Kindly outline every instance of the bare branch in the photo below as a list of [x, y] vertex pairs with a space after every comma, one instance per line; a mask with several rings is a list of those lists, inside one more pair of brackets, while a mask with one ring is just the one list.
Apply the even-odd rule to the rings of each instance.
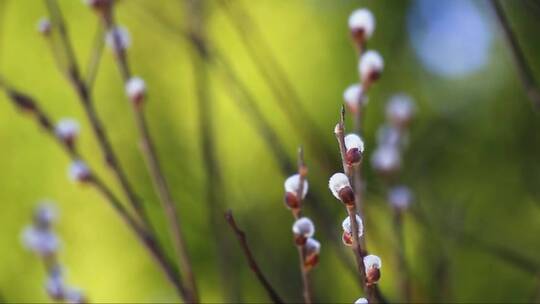
[[250, 268], [255, 274], [257, 278], [268, 294], [271, 300], [275, 303], [284, 303], [280, 296], [277, 293], [266, 278], [255, 260], [251, 251], [247, 243], [246, 237], [244, 232], [238, 227], [236, 223], [231, 210], [228, 210], [225, 214], [225, 218], [229, 224], [231, 228], [235, 234], [239, 242]]

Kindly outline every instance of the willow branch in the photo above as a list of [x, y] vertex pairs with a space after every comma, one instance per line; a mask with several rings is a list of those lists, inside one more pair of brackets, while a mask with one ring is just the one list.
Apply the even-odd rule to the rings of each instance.
[[501, 2], [498, 0], [491, 0], [492, 5], [496, 14], [497, 18], [504, 33], [507, 43], [512, 54], [517, 71], [527, 96], [529, 98], [536, 110], [540, 110], [540, 91], [538, 87], [533, 73], [515, 34], [503, 9]]
[[94, 84], [100, 64], [104, 49], [104, 35], [102, 27], [98, 26], [96, 30], [95, 36], [94, 40], [91, 55], [88, 64], [86, 72], [86, 86], [91, 90]]
[[269, 297], [273, 303], [284, 303], [280, 296], [277, 293], [271, 285], [265, 276], [255, 260], [247, 242], [245, 234], [237, 225], [231, 210], [228, 210], [225, 214], [225, 218], [236, 236], [239, 242], [250, 268], [266, 291]]
[[[141, 107], [134, 107], [134, 114], [135, 120], [140, 136], [142, 153], [145, 158], [154, 186], [162, 203], [169, 227], [169, 233], [172, 240], [183, 277], [187, 280], [188, 288], [188, 293], [184, 295], [187, 302], [198, 302], [198, 295], [195, 278], [192, 268], [185, 240], [181, 229], [180, 220], [176, 208], [169, 186], [163, 174], [157, 152], [148, 128], [145, 112]], [[117, 63], [124, 82], [127, 83], [132, 77], [125, 48], [121, 44], [120, 37], [113, 35], [116, 54]], [[114, 18], [114, 5], [103, 14], [103, 22], [106, 30], [113, 33], [116, 26]]]
[[[148, 229], [151, 229], [150, 221], [142, 204], [129, 182], [125, 173], [118, 160], [106, 133], [104, 126], [99, 117], [93, 103], [91, 92], [83, 80], [74, 54], [72, 45], [69, 39], [68, 29], [56, 0], [46, 0], [47, 6], [52, 22], [57, 25], [66, 60], [66, 71], [68, 79], [76, 92], [87, 117], [90, 122], [93, 132], [97, 140], [105, 161], [108, 166], [114, 174], [126, 196], [139, 217], [141, 218]], [[55, 56], [60, 55], [55, 52]]]

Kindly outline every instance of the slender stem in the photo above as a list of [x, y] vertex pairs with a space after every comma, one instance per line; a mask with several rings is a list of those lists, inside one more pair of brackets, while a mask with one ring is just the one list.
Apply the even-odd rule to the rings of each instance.
[[93, 44], [91, 56], [88, 63], [86, 74], [86, 86], [91, 90], [94, 84], [100, 64], [104, 49], [104, 35], [102, 27], [98, 26], [96, 30], [95, 36]]
[[[186, 296], [186, 301], [191, 302], [199, 302], [195, 278], [188, 252], [187, 247], [181, 228], [180, 221], [170, 189], [162, 171], [155, 146], [151, 137], [143, 109], [139, 107], [134, 107], [134, 114], [137, 127], [140, 135], [141, 145], [141, 151], [145, 158], [155, 188], [161, 201], [169, 226], [169, 232], [172, 240], [183, 277], [186, 279], [189, 287]], [[125, 50], [121, 45], [120, 37], [113, 35], [118, 66], [124, 81], [126, 84], [131, 78], [131, 74], [127, 58], [127, 54]], [[114, 19], [114, 15], [113, 6], [103, 14], [103, 20], [105, 28], [109, 31], [113, 31], [116, 27]]]
[[305, 260], [306, 254], [305, 246], [301, 245], [297, 245], [298, 252], [300, 265], [300, 269], [302, 278], [303, 290], [302, 294], [304, 299], [304, 303], [308, 304], [312, 303], [311, 293], [311, 289], [309, 277], [309, 271], [306, 267], [305, 265], [306, 259]]
[[[356, 204], [352, 205], [346, 205], [351, 227], [353, 239], [352, 242], [352, 250], [354, 254], [357, 265], [359, 283], [370, 303], [384, 303], [386, 302], [376, 284], [368, 285], [366, 283], [366, 274], [363, 259], [368, 253], [366, 248], [362, 245], [360, 236], [358, 234], [358, 225], [356, 221], [356, 216], [358, 213], [356, 208]], [[352, 185], [353, 167], [348, 165], [346, 161], [346, 150], [344, 136], [345, 131], [344, 128], [345, 109], [342, 107], [340, 115], [340, 120], [335, 129], [335, 133], [338, 143], [342, 160], [343, 169]]]
[[[312, 302], [311, 289], [309, 275], [309, 270], [306, 266], [306, 251], [304, 245], [297, 245], [298, 254], [303, 287], [303, 293], [304, 303], [308, 304]], [[297, 190], [296, 196], [299, 201], [300, 208], [297, 210], [293, 210], [292, 213], [295, 219], [296, 220], [300, 218], [302, 213], [302, 204], [304, 188], [304, 182], [306, 178], [307, 172], [307, 168], [305, 164], [303, 150], [302, 146], [298, 150], [298, 158], [297, 165], [298, 163], [299, 186]]]
[[533, 73], [515, 34], [511, 27], [508, 19], [499, 0], [491, 0], [492, 5], [505, 36], [507, 42], [512, 54], [517, 70], [519, 76], [526, 93], [536, 110], [540, 110], [540, 91], [538, 87]]
[[247, 243], [246, 237], [244, 232], [238, 227], [236, 223], [231, 210], [228, 210], [225, 214], [225, 218], [236, 236], [239, 242], [244, 254], [251, 269], [255, 275], [268, 294], [273, 303], [284, 303], [283, 301], [266, 278], [262, 271], [255, 260], [251, 251]]
[[401, 292], [402, 299], [406, 302], [410, 302], [410, 291], [409, 272], [405, 255], [405, 242], [404, 235], [403, 218], [403, 214], [401, 210], [394, 208], [394, 214], [393, 221], [394, 233], [397, 237], [397, 255], [399, 271], [399, 288]]

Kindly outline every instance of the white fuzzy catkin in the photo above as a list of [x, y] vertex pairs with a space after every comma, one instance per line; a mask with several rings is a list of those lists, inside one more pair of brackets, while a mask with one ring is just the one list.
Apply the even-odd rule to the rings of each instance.
[[34, 213], [34, 220], [36, 225], [44, 227], [48, 227], [57, 219], [58, 215], [57, 209], [53, 203], [49, 201], [43, 201], [39, 203], [39, 204]]
[[306, 240], [305, 247], [307, 254], [319, 254], [320, 252], [321, 245], [320, 242], [315, 239], [311, 237]]
[[374, 255], [366, 255], [363, 260], [366, 271], [372, 268], [380, 269], [382, 266], [382, 262], [380, 258], [378, 256]]
[[38, 32], [44, 35], [48, 35], [50, 33], [51, 29], [51, 23], [49, 19], [45, 17], [41, 17], [43, 18], [40, 18], [37, 24], [37, 28]]
[[[298, 191], [300, 184], [300, 176], [298, 173], [287, 178], [284, 183], [284, 187], [286, 192], [292, 193], [296, 195]], [[306, 196], [308, 191], [308, 183], [306, 179], [304, 179], [302, 193], [302, 198], [303, 200]]]
[[357, 299], [354, 303], [355, 304], [367, 304], [369, 303], [367, 299], [365, 298], [361, 298]]
[[367, 104], [367, 97], [363, 96], [363, 91], [361, 87], [357, 84], [352, 84], [344, 91], [343, 96], [344, 102], [350, 107], [356, 110], [359, 106], [363, 106]]
[[388, 202], [394, 207], [398, 209], [407, 209], [410, 204], [411, 204], [413, 197], [412, 193], [408, 187], [404, 186], [395, 186], [389, 190], [388, 197]]
[[396, 146], [388, 145], [384, 145], [377, 148], [373, 154], [371, 160], [372, 165], [375, 170], [382, 171], [393, 171], [399, 169], [401, 165], [401, 157], [399, 151]]
[[75, 138], [78, 134], [80, 129], [79, 124], [76, 120], [68, 118], [64, 118], [59, 121], [58, 122], [55, 127], [55, 133], [59, 138], [63, 140], [67, 140]]
[[309, 238], [313, 236], [315, 232], [315, 227], [313, 223], [310, 219], [306, 217], [302, 217], [295, 221], [293, 225], [292, 230], [295, 235], [299, 235], [304, 237]]
[[[352, 228], [349, 215], [343, 220], [342, 225], [342, 229], [346, 232], [350, 234], [352, 233]], [[363, 234], [363, 222], [358, 214], [357, 216], [356, 214], [356, 220], [358, 227], [358, 235], [360, 238]]]
[[358, 9], [353, 11], [349, 17], [348, 22], [349, 27], [351, 31], [363, 31], [367, 39], [371, 37], [374, 31], [375, 27], [375, 19], [371, 11], [367, 9]]
[[136, 101], [142, 97], [146, 92], [146, 84], [144, 80], [142, 78], [134, 76], [129, 79], [125, 85], [125, 90], [126, 94], [130, 100], [135, 101]]
[[397, 94], [392, 97], [386, 106], [386, 116], [389, 121], [394, 122], [402, 122], [407, 121], [411, 119], [414, 113], [414, 103], [411, 97], [405, 94]]
[[[124, 50], [130, 47], [131, 43], [131, 38], [129, 33], [126, 28], [120, 26], [116, 26], [116, 27], [108, 31], [105, 38], [106, 44], [111, 50], [118, 51]], [[117, 45], [116, 39], [118, 39], [118, 43]]]
[[370, 76], [374, 73], [381, 73], [384, 68], [384, 62], [382, 56], [378, 52], [371, 50], [367, 51], [361, 56], [358, 67], [360, 75], [361, 75], [362, 81], [367, 81]]
[[341, 199], [339, 195], [340, 190], [341, 190], [346, 187], [350, 187], [350, 183], [348, 178], [345, 174], [341, 173], [336, 173], [330, 177], [329, 182], [329, 188], [334, 196], [338, 199], [341, 200]]
[[59, 241], [56, 235], [52, 232], [46, 229], [42, 229], [34, 226], [29, 226], [24, 229], [22, 236], [22, 241], [24, 246], [37, 254], [45, 256], [54, 253], [58, 250], [59, 245]]
[[78, 181], [83, 181], [87, 178], [89, 177], [90, 173], [89, 169], [86, 164], [82, 161], [78, 160], [74, 161], [73, 161], [69, 167], [68, 171], [68, 175], [71, 181], [77, 182]]
[[345, 146], [347, 151], [354, 148], [358, 149], [362, 154], [364, 151], [364, 143], [360, 136], [359, 136], [355, 134], [349, 134], [344, 137]]

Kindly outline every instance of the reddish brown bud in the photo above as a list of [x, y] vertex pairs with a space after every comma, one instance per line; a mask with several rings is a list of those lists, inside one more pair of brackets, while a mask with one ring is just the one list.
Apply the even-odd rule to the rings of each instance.
[[294, 238], [295, 244], [299, 246], [302, 246], [306, 244], [307, 238], [301, 235], [295, 235]]
[[343, 244], [347, 246], [352, 246], [353, 238], [352, 239], [352, 234], [345, 231], [343, 231], [342, 238]]
[[366, 269], [366, 281], [367, 285], [372, 285], [378, 283], [379, 280], [381, 275], [380, 270], [379, 268], [375, 267], [371, 267], [370, 269]]
[[355, 29], [351, 29], [351, 35], [352, 39], [355, 43], [359, 49], [363, 49], [365, 43], [367, 38], [365, 32], [363, 28], [357, 28]]
[[355, 195], [351, 187], [349, 186], [347, 186], [345, 187], [339, 191], [339, 196], [342, 202], [347, 205], [354, 205], [355, 203]]
[[296, 209], [300, 208], [300, 204], [301, 202], [297, 197], [295, 193], [290, 192], [286, 192], [285, 195], [284, 199], [285, 203], [286, 206], [291, 209]]
[[312, 253], [314, 254], [307, 255], [304, 262], [304, 266], [305, 266], [307, 270], [309, 270], [316, 266], [318, 264], [319, 258], [319, 254], [317, 253]]
[[346, 151], [346, 161], [348, 165], [354, 165], [359, 164], [362, 158], [362, 154], [358, 148], [351, 148]]

